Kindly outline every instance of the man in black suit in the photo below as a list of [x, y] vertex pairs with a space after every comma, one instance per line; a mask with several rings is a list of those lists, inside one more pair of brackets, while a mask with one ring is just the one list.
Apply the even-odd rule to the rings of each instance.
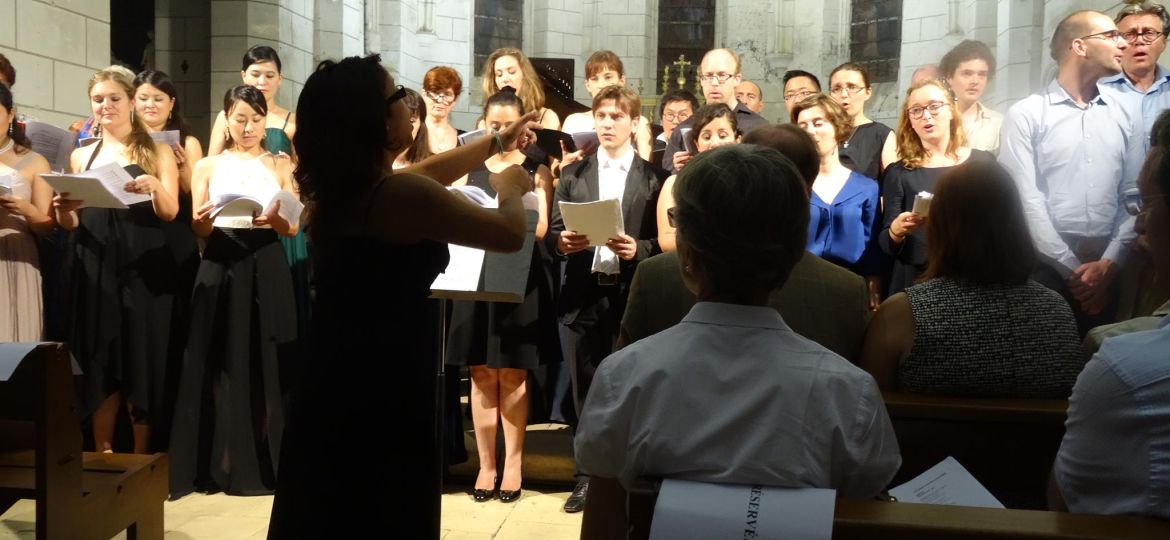
[[[629, 287], [637, 264], [660, 251], [657, 241], [656, 207], [658, 194], [667, 174], [638, 157], [630, 141], [641, 107], [637, 93], [620, 86], [609, 86], [597, 93], [593, 101], [594, 122], [600, 145], [597, 153], [564, 169], [554, 196], [549, 231], [545, 238], [558, 255], [565, 258], [565, 273], [558, 306], [564, 356], [568, 360], [575, 404], [579, 413], [584, 403], [593, 375], [601, 361], [614, 350]], [[566, 228], [560, 209], [560, 202], [584, 203], [607, 199], [620, 199], [625, 232], [612, 238], [598, 240], [605, 244], [590, 248], [591, 239]], [[564, 507], [568, 513], [583, 510], [588, 481], [582, 478]]]
[[[725, 103], [735, 112], [739, 133], [745, 134], [760, 126], [769, 124], [764, 118], [745, 106], [736, 99], [735, 88], [742, 80], [740, 60], [736, 53], [728, 49], [712, 49], [705, 54], [700, 64], [699, 76], [706, 104]], [[676, 172], [691, 156], [683, 150], [683, 131], [689, 130], [693, 123], [693, 119], [689, 119], [678, 126], [670, 136], [661, 163], [662, 168]]]

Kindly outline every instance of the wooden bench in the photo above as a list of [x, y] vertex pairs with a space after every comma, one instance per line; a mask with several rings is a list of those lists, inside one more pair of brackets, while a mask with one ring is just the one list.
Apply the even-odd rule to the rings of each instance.
[[[837, 499], [835, 508], [832, 538], [836, 540], [978, 540], [1001, 539], [1038, 540], [1073, 539], [1122, 540], [1164, 540], [1170, 537], [1170, 521], [1130, 516], [1109, 516], [1026, 510], [996, 509], [860, 500]], [[641, 540], [649, 537], [657, 494], [653, 483], [645, 483], [630, 491], [627, 499], [629, 540]]]
[[902, 456], [902, 465], [893, 482], [895, 486], [913, 478], [949, 456], [953, 456], [1009, 508], [1043, 509], [1049, 472], [1064, 433], [1067, 401], [1050, 399], [987, 399], [946, 397], [896, 392], [884, 392], [883, 397], [896, 434]]
[[[161, 540], [163, 536], [163, 505], [168, 496], [168, 462], [165, 454], [146, 455], [81, 452], [81, 434], [73, 406], [75, 399], [71, 359], [66, 347], [60, 344], [42, 344], [26, 357], [7, 381], [0, 382], [0, 417], [8, 428], [7, 447], [0, 455], [0, 501], [36, 499], [36, 539], [106, 540], [125, 530], [130, 540]], [[22, 449], [13, 449], [22, 426], [32, 425], [32, 441]]]

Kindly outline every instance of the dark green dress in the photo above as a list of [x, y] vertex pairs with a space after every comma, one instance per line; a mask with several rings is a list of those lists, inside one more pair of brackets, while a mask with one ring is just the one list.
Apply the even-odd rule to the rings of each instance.
[[[280, 237], [280, 241], [283, 247], [288, 264], [292, 273], [294, 290], [296, 299], [298, 336], [309, 336], [309, 326], [311, 301], [310, 288], [310, 269], [309, 256], [306, 238], [304, 231], [304, 222], [295, 237]], [[291, 142], [284, 130], [291, 115], [290, 111], [285, 119], [284, 125], [280, 128], [266, 128], [265, 141], [266, 150], [274, 155], [282, 152], [293, 155]]]

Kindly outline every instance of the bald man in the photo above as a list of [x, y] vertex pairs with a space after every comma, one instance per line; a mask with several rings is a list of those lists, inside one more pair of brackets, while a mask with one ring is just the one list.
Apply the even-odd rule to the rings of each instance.
[[[706, 103], [726, 103], [736, 114], [738, 129], [741, 134], [747, 133], [759, 126], [767, 124], [766, 120], [737, 99], [734, 91], [742, 81], [740, 60], [737, 54], [728, 49], [713, 49], [705, 54], [700, 64], [699, 76]], [[662, 168], [675, 173], [692, 157], [683, 150], [682, 133], [693, 125], [693, 117], [679, 125], [672, 134], [663, 155]]]
[[761, 88], [752, 81], [743, 80], [735, 89], [735, 93], [736, 99], [757, 114], [762, 114], [765, 105]]
[[1099, 92], [1098, 79], [1120, 73], [1127, 44], [1110, 17], [1096, 11], [1078, 11], [1059, 22], [1050, 44], [1050, 54], [1059, 67], [1056, 78], [1043, 90], [1011, 106], [1003, 121], [999, 159], [1017, 182], [1028, 222], [1041, 262], [1032, 278], [1062, 294], [1070, 302], [1083, 336], [1092, 327], [1111, 322], [1117, 298], [1114, 280], [1131, 249], [1134, 218], [1127, 213], [1124, 194], [1136, 191], [1136, 181], [1144, 152], [1140, 121], [1114, 96]]
[[913, 73], [911, 79], [911, 86], [916, 85], [920, 82], [932, 79], [939, 79], [939, 70], [937, 65], [933, 64], [926, 64], [917, 68]]

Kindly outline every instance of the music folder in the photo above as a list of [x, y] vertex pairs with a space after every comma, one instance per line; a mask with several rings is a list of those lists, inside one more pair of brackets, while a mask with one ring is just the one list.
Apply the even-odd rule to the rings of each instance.
[[527, 209], [527, 232], [521, 250], [511, 253], [497, 253], [453, 244], [449, 245], [450, 261], [444, 273], [439, 275], [431, 285], [431, 298], [443, 299], [521, 303], [524, 299], [535, 240], [537, 211]]

